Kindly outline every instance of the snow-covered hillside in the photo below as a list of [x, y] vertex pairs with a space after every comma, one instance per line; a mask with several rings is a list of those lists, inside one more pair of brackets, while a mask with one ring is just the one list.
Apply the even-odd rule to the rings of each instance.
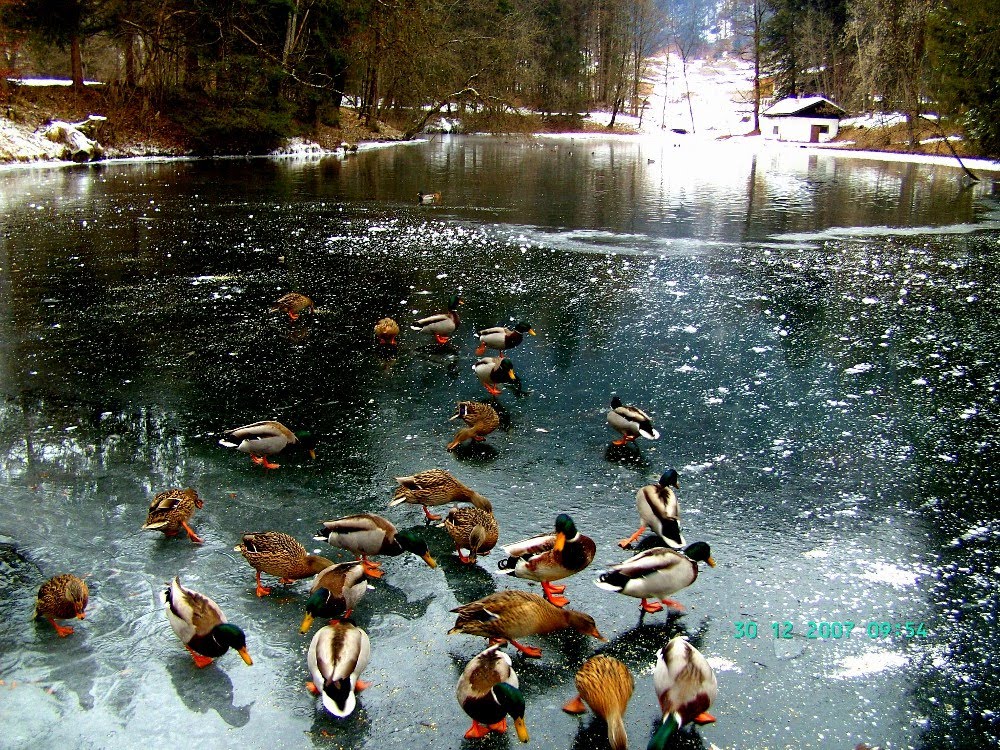
[[[709, 138], [734, 135], [745, 135], [752, 130], [752, 64], [732, 57], [723, 57], [717, 60], [692, 60], [688, 62], [686, 76], [680, 57], [673, 53], [660, 55], [649, 60], [646, 81], [652, 87], [642, 118], [619, 116], [615, 122], [635, 126], [645, 133], [653, 134], [677, 130]], [[607, 122], [607, 115], [596, 113], [591, 118], [597, 122]], [[690, 108], [687, 94], [690, 90]]]

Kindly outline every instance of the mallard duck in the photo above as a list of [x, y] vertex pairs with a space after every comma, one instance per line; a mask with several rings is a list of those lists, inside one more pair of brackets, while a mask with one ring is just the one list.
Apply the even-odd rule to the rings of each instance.
[[85, 581], [73, 574], [60, 574], [49, 579], [40, 586], [32, 619], [45, 618], [52, 625], [59, 637], [66, 637], [74, 632], [74, 628], [57, 624], [55, 619], [85, 619], [85, 611], [89, 598], [89, 591]]
[[185, 489], [172, 489], [161, 492], [156, 495], [150, 504], [146, 520], [141, 529], [161, 531], [165, 536], [176, 536], [182, 528], [187, 534], [193, 543], [202, 544], [204, 540], [200, 538], [188, 524], [196, 509], [201, 509], [204, 503], [195, 490], [191, 488]]
[[224, 437], [218, 441], [220, 445], [249, 454], [253, 462], [267, 469], [277, 469], [281, 465], [270, 462], [268, 457], [279, 453], [289, 445], [298, 445], [308, 451], [311, 458], [315, 459], [316, 438], [308, 431], [293, 432], [279, 421], [265, 420], [223, 432]]
[[436, 205], [441, 203], [442, 198], [442, 194], [439, 192], [426, 193], [418, 192], [417, 197], [419, 205]]
[[500, 650], [500, 644], [495, 644], [482, 651], [467, 664], [457, 684], [456, 697], [461, 707], [472, 720], [472, 727], [463, 735], [467, 739], [476, 739], [484, 737], [491, 731], [503, 734], [507, 731], [506, 715], [512, 716], [520, 742], [529, 742], [529, 737], [524, 719], [525, 704], [523, 695], [519, 689], [518, 677], [512, 666], [512, 659]]
[[512, 384], [517, 386], [518, 392], [522, 391], [520, 382], [515, 372], [513, 364], [507, 357], [481, 357], [473, 364], [472, 368], [484, 388], [493, 396], [500, 395], [501, 390], [497, 384]]
[[377, 345], [388, 347], [397, 347], [397, 338], [400, 332], [399, 324], [393, 319], [389, 317], [381, 318], [375, 325], [374, 332]]
[[679, 527], [679, 506], [674, 489], [678, 489], [678, 474], [673, 468], [662, 474], [657, 484], [646, 485], [636, 492], [636, 506], [641, 522], [639, 529], [630, 537], [619, 542], [619, 547], [626, 548], [639, 539], [648, 526], [669, 546], [674, 549], [682, 549], [686, 544]]
[[604, 641], [592, 617], [576, 610], [559, 608], [537, 594], [518, 590], [504, 590], [451, 610], [459, 615], [448, 635], [461, 633], [508, 641], [527, 656], [537, 658], [541, 656], [541, 649], [522, 645], [515, 639], [531, 635], [544, 634], [562, 629], [569, 628]]
[[308, 296], [295, 292], [290, 292], [277, 300], [270, 309], [269, 312], [283, 312], [287, 314], [292, 321], [297, 320], [301, 313], [307, 310], [311, 313], [315, 313], [315, 304]]
[[501, 546], [509, 557], [499, 562], [499, 569], [512, 576], [541, 582], [545, 598], [558, 607], [565, 606], [570, 600], [560, 595], [566, 588], [560, 585], [552, 585], [551, 581], [563, 579], [585, 569], [592, 561], [596, 553], [596, 545], [591, 538], [579, 533], [571, 517], [566, 514], [560, 514], [555, 521], [555, 533], [526, 539], [515, 543]]
[[650, 416], [637, 407], [623, 405], [618, 395], [613, 395], [611, 402], [611, 407], [607, 414], [607, 421], [613, 428], [622, 434], [623, 438], [611, 442], [614, 445], [620, 446], [634, 440], [640, 435], [654, 441], [660, 437], [660, 433], [653, 428]]
[[412, 330], [435, 335], [436, 344], [445, 345], [460, 324], [460, 320], [457, 310], [458, 306], [464, 303], [460, 296], [452, 295], [448, 301], [447, 312], [434, 314], [418, 320], [411, 326]]
[[492, 506], [489, 500], [457, 479], [447, 471], [436, 468], [419, 472], [411, 476], [394, 477], [398, 485], [388, 506], [393, 507], [404, 503], [421, 505], [428, 520], [439, 521], [442, 517], [429, 512], [428, 508], [455, 502], [469, 502], [477, 507], [492, 510]]
[[609, 745], [614, 750], [627, 750], [627, 736], [623, 718], [626, 709], [634, 689], [634, 680], [626, 666], [615, 658], [603, 655], [597, 655], [587, 660], [576, 673], [575, 682], [578, 695], [562, 706], [563, 710], [573, 714], [584, 713], [587, 705], [607, 723]]
[[209, 597], [182, 586], [176, 576], [163, 593], [166, 615], [175, 633], [190, 653], [197, 667], [202, 668], [212, 663], [213, 659], [222, 656], [230, 648], [235, 649], [248, 666], [254, 664], [247, 650], [245, 634], [239, 627], [229, 623], [219, 606]]
[[480, 330], [477, 334], [480, 340], [479, 345], [476, 350], [476, 355], [481, 357], [485, 354], [487, 347], [500, 351], [501, 355], [507, 350], [513, 348], [522, 342], [524, 332], [533, 336], [537, 335], [529, 323], [522, 321], [516, 324], [513, 329], [500, 326]]
[[332, 621], [348, 618], [356, 605], [369, 589], [364, 568], [361, 562], [354, 561], [345, 563], [333, 564], [316, 575], [306, 606], [306, 613], [301, 623], [300, 632], [307, 633], [315, 617], [327, 618]]
[[479, 442], [485, 441], [485, 436], [496, 430], [499, 425], [499, 416], [494, 408], [488, 404], [472, 401], [458, 402], [456, 414], [448, 419], [452, 420], [460, 418], [468, 425], [459, 430], [446, 448], [449, 452], [465, 441], [470, 439]]
[[601, 574], [595, 583], [601, 588], [641, 599], [641, 608], [647, 613], [655, 613], [663, 608], [660, 602], [647, 603], [647, 598], [661, 599], [662, 604], [684, 611], [684, 605], [666, 597], [691, 585], [698, 577], [698, 562], [702, 561], [715, 568], [709, 545], [704, 542], [695, 542], [688, 546], [683, 553], [666, 547], [655, 547], [639, 553]]
[[653, 675], [655, 688], [663, 717], [662, 722], [648, 745], [648, 750], [663, 750], [671, 734], [680, 727], [692, 723], [704, 724], [714, 722], [716, 718], [707, 712], [717, 696], [718, 684], [714, 671], [700, 651], [680, 635], [670, 640], [658, 653]]
[[[455, 544], [460, 563], [474, 564], [478, 554], [488, 555], [496, 545], [499, 535], [498, 524], [492, 512], [478, 507], [461, 507], [451, 509], [441, 526], [445, 528]], [[463, 554], [463, 548], [469, 550], [468, 557]]]
[[307, 660], [312, 679], [306, 686], [313, 694], [321, 696], [324, 708], [338, 718], [346, 718], [356, 709], [356, 694], [368, 688], [371, 684], [358, 679], [370, 660], [370, 641], [365, 631], [349, 622], [339, 622], [322, 627], [313, 637], [308, 651]]
[[256, 596], [263, 597], [270, 593], [271, 589], [262, 585], [261, 572], [280, 578], [279, 583], [287, 584], [316, 574], [334, 564], [326, 558], [310, 554], [293, 536], [277, 531], [260, 532], [243, 534], [241, 543], [234, 547], [234, 551], [240, 552], [256, 572]]
[[375, 514], [363, 513], [325, 522], [314, 538], [352, 552], [361, 560], [366, 574], [374, 578], [379, 578], [383, 575], [379, 563], [368, 561], [367, 555], [380, 555], [397, 556], [405, 552], [410, 552], [420, 557], [432, 568], [436, 568], [436, 562], [430, 554], [425, 542], [413, 533], [407, 530], [397, 532], [396, 527], [386, 519]]

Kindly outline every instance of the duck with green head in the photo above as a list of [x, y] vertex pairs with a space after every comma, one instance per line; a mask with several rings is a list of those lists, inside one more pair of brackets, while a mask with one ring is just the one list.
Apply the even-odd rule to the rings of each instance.
[[486, 736], [492, 731], [503, 735], [507, 730], [506, 718], [509, 714], [513, 720], [518, 737], [521, 742], [529, 742], [529, 735], [524, 721], [525, 705], [524, 697], [519, 688], [518, 677], [512, 666], [512, 659], [500, 650], [500, 644], [495, 644], [482, 651], [466, 665], [456, 687], [456, 697], [461, 707], [472, 720], [472, 725], [463, 737], [467, 739], [478, 739]]
[[326, 625], [317, 631], [312, 640], [307, 655], [307, 662], [312, 679], [306, 686], [310, 692], [321, 697], [324, 708], [337, 718], [346, 718], [356, 709], [356, 694], [370, 687], [370, 683], [361, 680], [360, 675], [368, 665], [370, 658], [370, 641], [365, 631], [348, 621]]
[[249, 454], [253, 463], [260, 465], [267, 469], [276, 469], [281, 466], [270, 461], [268, 457], [278, 454], [291, 444], [307, 450], [311, 458], [315, 459], [315, 447], [318, 439], [311, 432], [304, 430], [294, 432], [280, 422], [273, 420], [264, 420], [230, 430], [225, 431], [218, 443], [225, 447]]
[[409, 551], [421, 558], [433, 569], [437, 564], [431, 555], [425, 542], [413, 532], [408, 530], [398, 531], [390, 521], [376, 514], [364, 513], [325, 522], [314, 538], [354, 553], [362, 563], [365, 573], [376, 579], [383, 575], [379, 564], [368, 560], [368, 555], [380, 555], [397, 556]]
[[662, 539], [665, 544], [673, 549], [682, 549], [686, 544], [680, 530], [679, 519], [679, 505], [675, 490], [679, 489], [677, 470], [671, 469], [663, 473], [656, 484], [645, 485], [636, 492], [636, 506], [641, 525], [631, 537], [619, 541], [619, 546], [625, 549], [641, 537], [647, 526]]
[[480, 340], [479, 345], [476, 350], [476, 355], [482, 357], [488, 348], [497, 349], [502, 357], [506, 350], [513, 348], [522, 343], [524, 333], [534, 336], [536, 334], [531, 325], [525, 321], [519, 321], [513, 329], [502, 326], [494, 327], [480, 330], [477, 334]]
[[237, 651], [247, 666], [254, 664], [247, 650], [245, 633], [240, 628], [228, 622], [220, 607], [210, 598], [200, 593], [182, 586], [179, 577], [175, 577], [163, 594], [166, 616], [177, 636], [191, 654], [196, 666], [203, 668], [212, 663], [213, 659], [222, 656], [230, 648]]
[[434, 335], [436, 343], [440, 345], [447, 344], [451, 336], [457, 329], [460, 323], [460, 319], [457, 310], [459, 306], [464, 303], [460, 295], [454, 294], [449, 297], [447, 311], [431, 315], [417, 320], [410, 328], [415, 331]]
[[656, 665], [653, 672], [654, 684], [663, 718], [660, 726], [652, 737], [647, 750], [664, 750], [669, 739], [678, 728], [691, 723], [706, 724], [717, 720], [708, 711], [717, 696], [718, 684], [714, 671], [700, 651], [681, 636], [676, 636], [658, 652]]
[[306, 611], [300, 627], [300, 632], [304, 634], [309, 630], [315, 617], [330, 619], [331, 623], [350, 617], [354, 608], [369, 588], [364, 568], [361, 562], [353, 561], [344, 563], [333, 564], [316, 575], [305, 607]]
[[[602, 573], [595, 582], [598, 587], [640, 599], [643, 612], [652, 613], [660, 611], [664, 605], [683, 611], [684, 605], [666, 597], [691, 585], [698, 578], [698, 562], [706, 562], [711, 568], [716, 566], [708, 543], [695, 541], [682, 552], [665, 547], [647, 549]], [[650, 597], [661, 601], [646, 602]]]
[[544, 595], [551, 603], [561, 607], [568, 604], [569, 599], [561, 595], [565, 590], [565, 586], [550, 583], [568, 577], [586, 568], [592, 561], [596, 553], [596, 546], [593, 540], [578, 531], [572, 518], [564, 513], [557, 516], [554, 533], [535, 537], [501, 547], [509, 556], [498, 563], [499, 570], [514, 577], [541, 582]]

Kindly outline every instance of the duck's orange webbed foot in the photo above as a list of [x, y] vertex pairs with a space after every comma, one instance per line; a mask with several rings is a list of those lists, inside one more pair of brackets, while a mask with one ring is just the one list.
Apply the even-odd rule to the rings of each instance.
[[618, 544], [622, 549], [625, 549], [638, 540], [646, 530], [646, 526], [642, 525], [637, 531], [628, 538], [619, 541]]
[[539, 648], [523, 645], [512, 639], [508, 641], [526, 656], [533, 658], [541, 658], [542, 654], [541, 649]]
[[194, 652], [189, 646], [185, 646], [193, 658], [195, 665], [199, 668], [204, 668], [212, 664], [213, 660], [212, 658], [203, 656]]
[[437, 521], [442, 520], [442, 516], [435, 514], [430, 512], [427, 506], [422, 506], [426, 519], [430, 521]]
[[366, 575], [373, 578], [380, 578], [384, 576], [384, 571], [382, 571], [379, 563], [370, 561], [364, 558], [361, 560], [363, 569]]
[[489, 726], [481, 724], [474, 720], [470, 729], [463, 735], [467, 739], [479, 739], [488, 735], [490, 730]]
[[435, 340], [438, 345], [444, 345], [448, 343], [450, 339], [450, 337], [435, 333]]
[[182, 525], [190, 539], [193, 543], [198, 544], [203, 544], [204, 540], [196, 534], [192, 528], [188, 525], [186, 521], [182, 521]]
[[578, 695], [568, 701], [562, 706], [562, 710], [568, 713], [575, 714], [580, 714], [585, 713], [587, 709], [580, 696]]
[[644, 612], [652, 614], [661, 611], [664, 607], [658, 602], [647, 602], [646, 599], [642, 599], [640, 607]]
[[257, 571], [256, 576], [256, 593], [257, 597], [263, 597], [269, 595], [271, 592], [271, 588], [264, 586], [261, 580], [261, 576], [260, 571]]
[[73, 633], [74, 633], [74, 628], [67, 626], [62, 626], [56, 623], [54, 619], [50, 617], [46, 617], [54, 628], [57, 635], [62, 638], [67, 637]]

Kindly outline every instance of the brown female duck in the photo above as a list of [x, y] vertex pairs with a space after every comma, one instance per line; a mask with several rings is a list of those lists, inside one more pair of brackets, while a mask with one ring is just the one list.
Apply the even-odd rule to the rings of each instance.
[[191, 488], [185, 489], [171, 489], [160, 493], [155, 496], [149, 507], [146, 521], [141, 530], [159, 530], [167, 536], [176, 536], [182, 528], [187, 534], [193, 543], [202, 545], [203, 541], [188, 524], [196, 509], [202, 508], [204, 504], [196, 491]]
[[488, 404], [472, 401], [463, 401], [458, 403], [456, 414], [448, 419], [452, 420], [460, 418], [466, 423], [466, 427], [459, 430], [447, 447], [448, 452], [452, 451], [462, 443], [470, 439], [477, 442], [485, 441], [485, 436], [496, 430], [499, 425], [499, 416], [494, 408]]
[[440, 521], [441, 516], [428, 512], [428, 508], [450, 503], [468, 502], [478, 507], [493, 510], [489, 500], [457, 479], [447, 471], [435, 468], [419, 472], [411, 476], [394, 477], [398, 484], [389, 507], [393, 507], [404, 503], [421, 505], [428, 520]]
[[605, 640], [598, 631], [593, 618], [582, 612], [557, 607], [542, 597], [532, 593], [516, 590], [504, 590], [451, 610], [459, 615], [449, 634], [463, 633], [508, 641], [527, 656], [537, 658], [541, 656], [541, 649], [522, 645], [515, 639], [530, 635], [543, 634], [566, 628], [571, 628], [586, 635]]
[[59, 637], [67, 637], [75, 631], [72, 627], [57, 625], [55, 619], [85, 618], [85, 609], [88, 603], [89, 591], [85, 582], [74, 574], [59, 574], [43, 583], [39, 589], [32, 619], [44, 618], [50, 622]]
[[628, 741], [623, 716], [634, 689], [634, 680], [626, 666], [615, 658], [603, 655], [596, 655], [585, 662], [576, 674], [575, 683], [578, 693], [576, 697], [564, 704], [563, 710], [569, 713], [584, 713], [587, 705], [606, 722], [608, 731], [608, 741], [612, 750], [626, 750]]
[[302, 312], [307, 311], [311, 313], [315, 313], [315, 304], [309, 297], [303, 294], [295, 292], [290, 292], [277, 300], [270, 309], [270, 312], [283, 312], [287, 314], [292, 321], [297, 320]]
[[280, 578], [279, 583], [287, 584], [319, 573], [334, 563], [326, 558], [310, 554], [293, 536], [277, 531], [268, 531], [243, 534], [241, 543], [234, 547], [234, 551], [240, 552], [256, 572], [256, 596], [263, 597], [270, 593], [271, 589], [262, 585], [261, 572]]
[[[496, 545], [499, 535], [498, 524], [491, 510], [478, 507], [461, 507], [451, 509], [442, 525], [454, 541], [460, 562], [467, 564], [475, 564], [478, 554], [488, 555]], [[469, 556], [464, 556], [463, 549], [469, 549]]]

